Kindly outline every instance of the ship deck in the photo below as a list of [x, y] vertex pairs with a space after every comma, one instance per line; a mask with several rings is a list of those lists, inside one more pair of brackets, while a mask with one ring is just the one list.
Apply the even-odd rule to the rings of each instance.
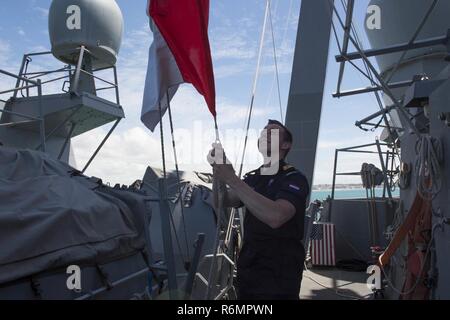
[[304, 271], [300, 295], [300, 300], [367, 300], [372, 299], [372, 291], [367, 287], [366, 282], [368, 275], [363, 272], [351, 272], [342, 270], [335, 268], [314, 268]]

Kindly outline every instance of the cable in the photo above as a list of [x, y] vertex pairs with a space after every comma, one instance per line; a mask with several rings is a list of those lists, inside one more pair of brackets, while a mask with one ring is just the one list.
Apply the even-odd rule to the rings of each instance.
[[272, 15], [270, 7], [270, 0], [269, 1], [269, 15], [271, 27], [271, 31], [273, 50], [275, 67], [275, 71], [277, 84], [278, 94], [279, 105], [280, 115], [280, 120], [282, 123], [284, 122], [283, 115], [281, 98], [281, 94], [279, 76], [278, 64], [277, 57], [277, 53], [276, 49], [274, 31], [273, 26]]
[[416, 161], [415, 166], [416, 186], [419, 193], [423, 199], [430, 200], [434, 198], [442, 189], [442, 180], [440, 164], [443, 159], [443, 149], [441, 140], [430, 136], [423, 135], [416, 141]]
[[[312, 281], [318, 285], [326, 289], [331, 291], [336, 295], [347, 299], [358, 300], [365, 300], [365, 298], [372, 295], [372, 293], [370, 294], [368, 294], [362, 297], [358, 297], [353, 295], [348, 295], [340, 292], [338, 289], [329, 287], [323, 284], [311, 276], [307, 275], [304, 274], [303, 277]], [[309, 272], [310, 270], [305, 266], [306, 271]], [[353, 284], [356, 282], [351, 282], [347, 284]]]
[[413, 293], [422, 280], [422, 275], [425, 268], [426, 262], [430, 253], [431, 248], [434, 240], [435, 229], [441, 225], [439, 224], [435, 224], [432, 229], [431, 234], [431, 238], [428, 244], [426, 252], [423, 261], [422, 259], [419, 275], [413, 287], [406, 291], [402, 291], [402, 290], [396, 288], [388, 276], [383, 266], [381, 264], [380, 266], [384, 276], [389, 285], [392, 290], [401, 296], [406, 295]]
[[[287, 37], [287, 33], [289, 30], [289, 24], [292, 13], [293, 7], [293, 0], [290, 0], [288, 12], [286, 16], [285, 23], [282, 40], [281, 43], [281, 47], [283, 47], [286, 42]], [[278, 76], [274, 73], [269, 92], [265, 107], [266, 109], [269, 105], [270, 99], [272, 95], [276, 81], [276, 76]], [[281, 122], [283, 122], [284, 124], [283, 114]]]
[[257, 65], [254, 78], [252, 93], [251, 100], [249, 108], [247, 121], [246, 128], [246, 132], [244, 141], [244, 145], [240, 167], [238, 176], [241, 177], [242, 175], [243, 167], [245, 156], [248, 140], [248, 134], [250, 127], [251, 120], [254, 103], [259, 76], [261, 63], [262, 54], [267, 23], [269, 12], [270, 4], [270, 0], [267, 0], [263, 25], [260, 42], [258, 56]]
[[[161, 102], [159, 102], [160, 127], [160, 139], [162, 156], [163, 174], [165, 181], [167, 181], [167, 172], [166, 166], [165, 147], [164, 136], [163, 123], [163, 119]], [[176, 242], [178, 249], [180, 252], [180, 254], [184, 254], [183, 253], [175, 226], [173, 215], [173, 209], [169, 207], [170, 215], [170, 220], [174, 233]], [[163, 199], [167, 199], [167, 188], [166, 190], [166, 194], [162, 195], [159, 196], [165, 198]]]
[[167, 91], [168, 110], [169, 116], [171, 134], [174, 157], [175, 166], [178, 185], [178, 187], [180, 195], [180, 202], [179, 200], [180, 205], [182, 220], [183, 227], [188, 260], [186, 261], [189, 261], [191, 256], [190, 253], [188, 241], [188, 235], [185, 220], [185, 215], [183, 201], [182, 197], [183, 195], [182, 191], [183, 192], [182, 188], [178, 162], [177, 152], [175, 140], [174, 131], [173, 121], [170, 102], [169, 96], [169, 92]]

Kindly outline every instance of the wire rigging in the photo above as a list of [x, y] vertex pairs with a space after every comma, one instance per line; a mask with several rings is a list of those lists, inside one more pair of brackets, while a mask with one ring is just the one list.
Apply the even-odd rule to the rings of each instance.
[[249, 107], [247, 120], [245, 132], [246, 132], [244, 140], [244, 144], [240, 166], [239, 171], [239, 177], [241, 177], [243, 169], [244, 161], [247, 147], [248, 139], [248, 134], [250, 127], [253, 110], [256, 93], [257, 86], [259, 78], [261, 63], [262, 54], [267, 24], [269, 14], [270, 4], [270, 0], [267, 0], [262, 31], [261, 34], [257, 63], [253, 84], [251, 99], [250, 105]]
[[190, 252], [188, 238], [188, 234], [185, 221], [185, 214], [183, 202], [183, 189], [181, 183], [180, 173], [179, 169], [177, 152], [175, 139], [174, 130], [173, 120], [169, 96], [169, 92], [167, 92], [168, 109], [170, 125], [174, 158], [176, 172], [178, 189], [180, 199], [179, 199], [181, 214], [184, 233], [185, 238], [186, 250], [188, 261], [190, 260]]
[[[286, 44], [287, 34], [289, 30], [289, 25], [292, 14], [293, 6], [293, 0], [290, 0], [289, 6], [288, 13], [286, 16], [284, 30], [283, 35], [280, 46], [282, 47]], [[272, 80], [271, 85], [266, 103], [265, 108], [269, 107], [270, 97], [272, 97], [273, 92], [276, 81], [277, 83], [277, 78], [276, 78], [278, 74], [274, 72], [274, 75]], [[281, 111], [281, 122], [284, 123], [284, 117]], [[280, 93], [280, 101], [281, 99], [281, 91]], [[276, 9], [275, 12], [276, 14]]]
[[270, 6], [270, 1], [268, 1], [269, 5], [269, 17], [271, 28], [271, 36], [272, 40], [273, 52], [275, 68], [275, 73], [277, 85], [278, 97], [280, 116], [280, 120], [283, 124], [284, 120], [282, 107], [281, 96], [280, 84], [279, 75], [278, 63], [277, 54], [275, 40], [273, 24], [272, 14]]
[[[164, 131], [163, 122], [163, 115], [161, 103], [159, 101], [159, 105], [160, 127], [160, 140], [162, 156], [163, 174], [164, 180], [167, 181], [167, 170], [166, 166], [165, 145]], [[173, 229], [177, 246], [180, 253], [181, 254], [183, 254], [183, 252], [175, 225], [173, 215], [173, 209], [169, 206], [170, 213], [169, 215], [170, 219], [170, 223]], [[163, 197], [163, 200], [166, 201], [168, 197], [167, 191], [167, 187], [166, 189], [166, 194], [160, 195], [160, 197]], [[188, 259], [184, 261], [189, 261], [189, 258]]]

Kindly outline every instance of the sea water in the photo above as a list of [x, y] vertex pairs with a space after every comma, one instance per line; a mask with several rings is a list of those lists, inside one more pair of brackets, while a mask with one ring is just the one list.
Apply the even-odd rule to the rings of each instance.
[[[355, 199], [366, 198], [366, 189], [336, 189], [334, 199]], [[331, 198], [331, 193], [332, 193], [331, 189], [329, 190], [313, 190], [311, 196], [311, 200], [319, 200], [324, 201], [329, 195]], [[378, 188], [374, 190], [377, 197], [383, 197], [383, 188]], [[398, 188], [391, 193], [395, 197], [399, 197], [399, 192]], [[387, 198], [387, 191], [386, 196]]]

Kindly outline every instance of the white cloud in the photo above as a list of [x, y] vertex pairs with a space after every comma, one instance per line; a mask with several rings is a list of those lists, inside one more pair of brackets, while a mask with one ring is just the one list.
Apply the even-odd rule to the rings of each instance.
[[[316, 167], [314, 179], [314, 184], [331, 184], [333, 175], [335, 152], [335, 150], [349, 147], [374, 143], [376, 135], [375, 134], [363, 135], [359, 137], [343, 139], [319, 139], [316, 161]], [[339, 152], [337, 172], [359, 172], [363, 163], [372, 163], [381, 169], [381, 164], [378, 154], [355, 153]], [[360, 183], [361, 181], [360, 176], [353, 176], [341, 176], [337, 177], [337, 183]], [[360, 149], [358, 150], [371, 151], [377, 151], [376, 147], [371, 147]], [[346, 134], [344, 130], [340, 130], [339, 135], [342, 136], [349, 136], [348, 131]]]
[[[160, 167], [161, 159], [161, 154], [159, 140], [151, 136], [142, 128], [136, 127], [119, 133], [117, 132], [111, 136], [89, 168], [86, 174], [102, 178], [105, 182], [126, 184], [130, 184], [138, 179], [142, 179], [148, 165], [151, 165]], [[101, 128], [88, 133], [73, 139], [73, 147], [75, 155], [75, 160], [81, 170], [95, 150], [107, 133], [107, 129]]]
[[22, 29], [24, 28], [19, 27], [17, 28], [17, 32], [20, 36], [24, 37], [26, 34], [24, 30]]
[[10, 57], [11, 49], [11, 47], [8, 41], [5, 40], [0, 38], [0, 67], [5, 67]]
[[49, 9], [47, 8], [43, 8], [38, 6], [34, 6], [33, 9], [35, 11], [43, 18], [47, 18], [49, 14]]

